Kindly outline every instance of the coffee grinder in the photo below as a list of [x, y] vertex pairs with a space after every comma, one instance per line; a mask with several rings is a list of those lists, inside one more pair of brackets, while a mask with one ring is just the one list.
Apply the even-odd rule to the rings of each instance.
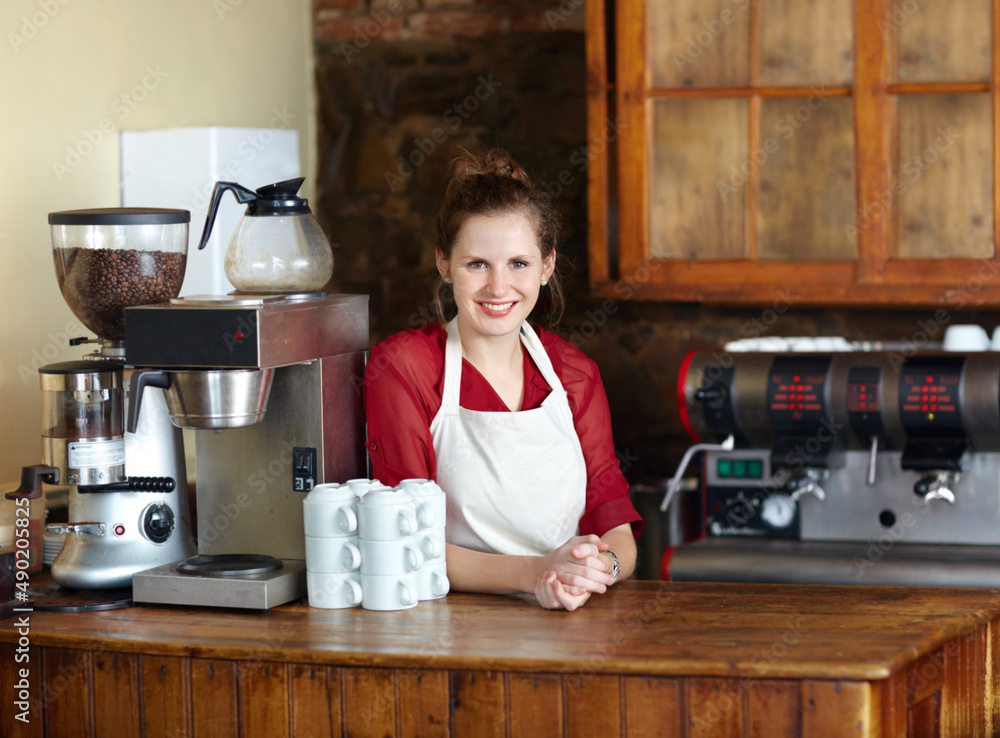
[[101, 348], [77, 361], [50, 364], [39, 369], [42, 398], [42, 466], [25, 467], [21, 488], [8, 496], [33, 498], [41, 495], [41, 482], [69, 484], [69, 524], [50, 525], [48, 531], [66, 533], [65, 544], [51, 566], [53, 580], [62, 587], [94, 590], [128, 587], [135, 572], [193, 553], [187, 499], [186, 472], [181, 431], [170, 423], [162, 389], [149, 393], [134, 426], [126, 431], [124, 418], [131, 405], [126, 386], [133, 369], [125, 361], [124, 314], [128, 306], [165, 301], [177, 295], [184, 277], [190, 216], [187, 210], [119, 208], [57, 212], [49, 214], [55, 268], [62, 295], [76, 316], [98, 339], [74, 339], [73, 344], [98, 342]]
[[135, 574], [132, 593], [137, 602], [265, 610], [306, 595], [303, 500], [315, 484], [367, 476], [364, 417], [360, 390], [368, 349], [368, 296], [328, 294], [322, 289], [332, 274], [332, 249], [302, 198], [295, 197], [301, 179], [252, 190], [230, 183], [217, 183], [202, 242], [207, 242], [221, 194], [230, 190], [249, 208], [226, 252], [226, 274], [238, 290], [225, 296], [194, 296], [126, 310], [125, 330], [129, 364], [144, 368], [132, 377], [133, 396], [143, 398], [153, 387], [163, 390], [172, 423], [195, 430], [197, 533], [198, 555]]

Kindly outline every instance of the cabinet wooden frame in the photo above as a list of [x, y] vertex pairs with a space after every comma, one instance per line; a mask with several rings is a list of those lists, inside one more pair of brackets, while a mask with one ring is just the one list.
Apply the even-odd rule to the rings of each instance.
[[[992, 0], [993, 40], [989, 82], [892, 84], [892, 43], [889, 0], [856, 0], [854, 6], [854, 75], [850, 87], [827, 88], [824, 94], [853, 98], [856, 218], [865, 213], [864, 228], [857, 228], [857, 258], [849, 261], [791, 261], [758, 259], [756, 225], [760, 174], [751, 168], [744, 207], [746, 258], [707, 260], [654, 258], [649, 245], [649, 187], [653, 107], [655, 100], [749, 98], [748, 140], [754, 141], [759, 133], [761, 100], [771, 97], [810, 95], [810, 90], [756, 85], [758, 0], [749, 0], [751, 86], [743, 88], [654, 89], [647, 50], [646, 0], [587, 0], [589, 269], [592, 292], [602, 297], [713, 303], [721, 305], [822, 305], [962, 308], [968, 306], [1000, 306], [1000, 260], [995, 250], [1000, 238], [1000, 55], [1000, 0]], [[989, 93], [992, 114], [993, 248], [989, 258], [897, 258], [892, 252], [894, 226], [886, 208], [878, 205], [890, 190], [890, 173], [896, 154], [894, 136], [896, 94]]]

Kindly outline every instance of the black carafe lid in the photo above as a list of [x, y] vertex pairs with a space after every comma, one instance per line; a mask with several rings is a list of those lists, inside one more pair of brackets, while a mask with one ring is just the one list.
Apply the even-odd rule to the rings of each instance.
[[297, 196], [298, 191], [304, 181], [304, 178], [297, 178], [264, 186], [257, 189], [258, 198], [248, 204], [246, 214], [256, 216], [307, 214], [311, 212], [306, 199]]

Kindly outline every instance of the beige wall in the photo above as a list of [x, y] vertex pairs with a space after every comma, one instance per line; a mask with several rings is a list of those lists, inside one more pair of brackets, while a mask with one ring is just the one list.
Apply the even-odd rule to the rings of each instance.
[[47, 221], [49, 211], [119, 205], [118, 132], [184, 126], [272, 127], [277, 110], [299, 132], [302, 170], [310, 179], [315, 167], [315, 127], [310, 0], [4, 0], [0, 16], [0, 264], [0, 490], [14, 487], [22, 465], [40, 463], [40, 401], [36, 368], [43, 363], [78, 359], [88, 347], [67, 348], [66, 337], [87, 334], [62, 300], [55, 278]]

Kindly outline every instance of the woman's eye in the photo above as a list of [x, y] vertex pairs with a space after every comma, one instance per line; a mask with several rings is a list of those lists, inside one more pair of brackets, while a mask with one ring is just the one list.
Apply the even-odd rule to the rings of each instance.
[[524, 268], [528, 266], [528, 263], [524, 261], [514, 261], [516, 262], [512, 262], [512, 266], [513, 266], [518, 269]]
[[484, 262], [478, 261], [469, 262], [468, 267], [472, 269], [479, 269], [484, 266]]

